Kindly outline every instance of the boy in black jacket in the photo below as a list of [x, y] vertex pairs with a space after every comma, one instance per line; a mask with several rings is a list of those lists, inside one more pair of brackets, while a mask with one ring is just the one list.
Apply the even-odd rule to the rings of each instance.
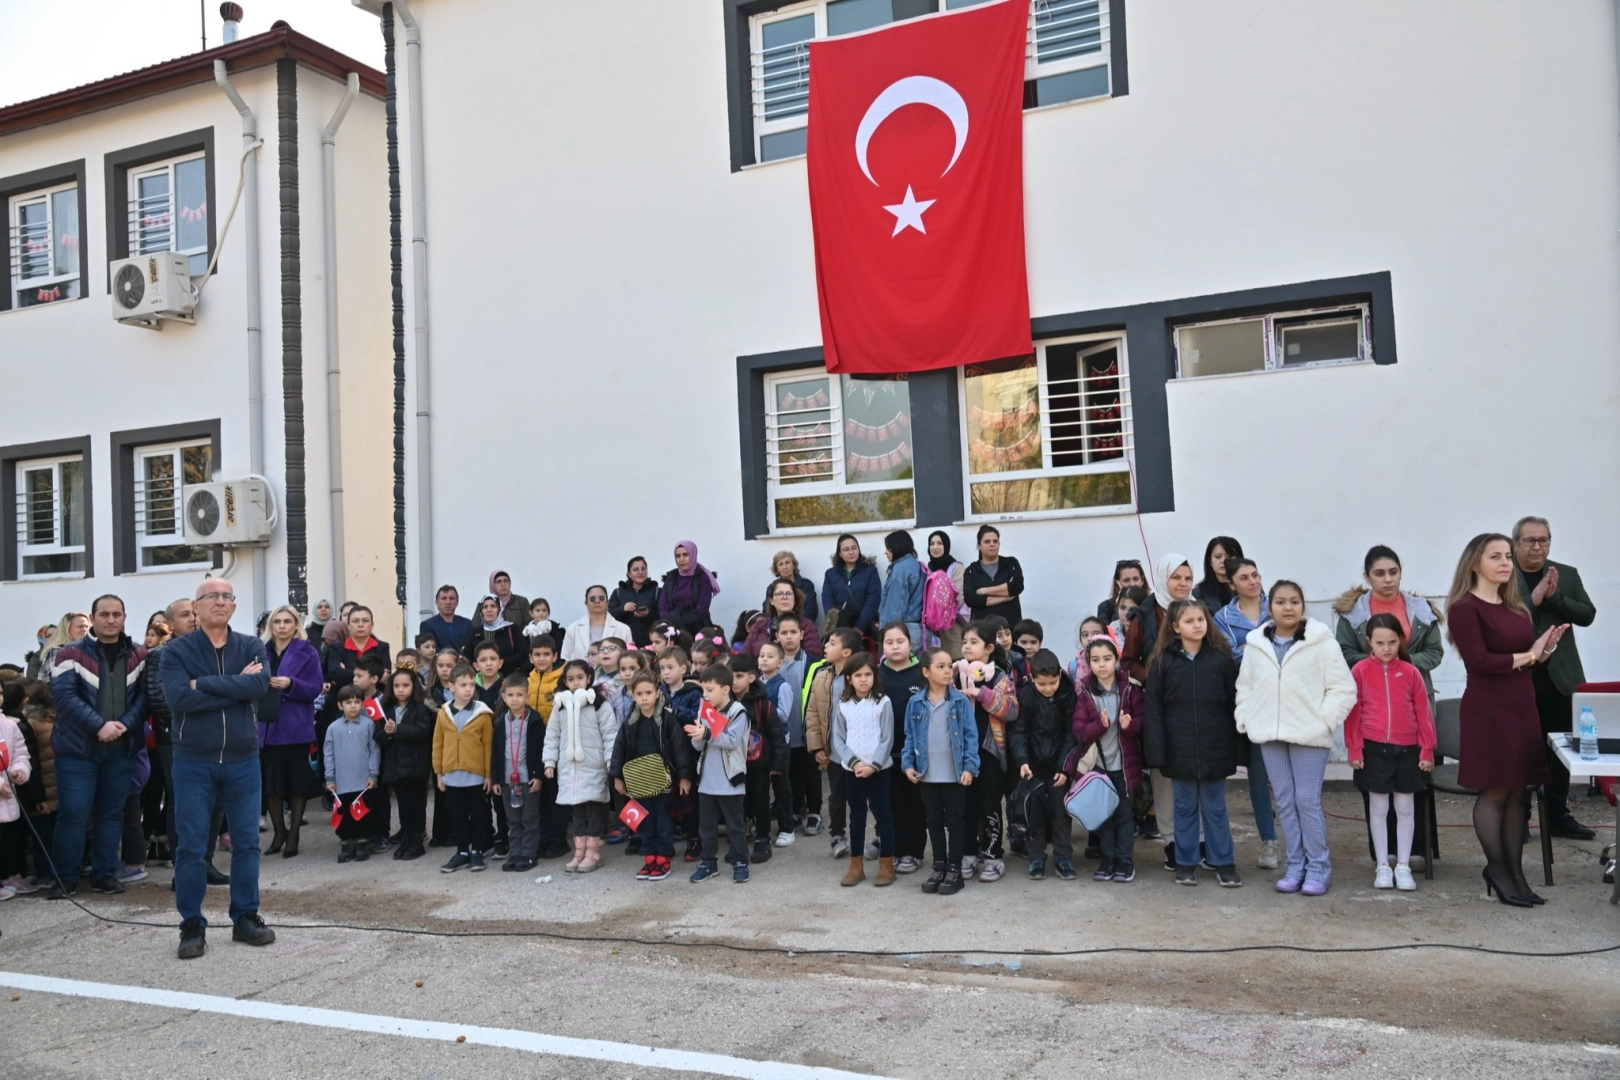
[[[759, 681], [759, 668], [754, 657], [745, 653], [730, 658], [729, 666], [733, 674], [733, 694], [745, 709], [750, 725], [746, 788], [746, 803], [754, 823], [755, 839], [751, 862], [757, 864], [771, 859], [774, 834], [770, 827], [770, 805], [772, 789], [786, 776], [790, 758], [789, 732], [785, 723]], [[777, 803], [778, 829], [790, 833], [794, 827], [791, 792], [779, 792]]]
[[1040, 649], [1030, 658], [1030, 680], [1018, 691], [1019, 722], [1011, 727], [1009, 740], [1013, 764], [1023, 779], [1039, 785], [1026, 804], [1030, 861], [1029, 878], [1039, 880], [1045, 877], [1046, 830], [1049, 826], [1057, 871], [1064, 880], [1073, 880], [1077, 875], [1072, 863], [1071, 821], [1063, 801], [1069, 779], [1063, 769], [1076, 745], [1072, 727], [1077, 695], [1072, 683], [1065, 677], [1060, 660], [1050, 650]]
[[[635, 706], [619, 729], [608, 768], [617, 793], [635, 799], [647, 813], [635, 830], [642, 841], [643, 867], [635, 874], [638, 880], [662, 880], [670, 875], [674, 850], [674, 822], [666, 810], [671, 786], [677, 788], [683, 797], [691, 797], [696, 776], [694, 749], [674, 708], [664, 702], [659, 682], [650, 672], [639, 673], [632, 678], [628, 689]], [[627, 785], [624, 766], [657, 755], [671, 784], [658, 794], [633, 794], [628, 787], [638, 781], [645, 782], [646, 769], [631, 765], [631, 782]], [[643, 760], [641, 766], [654, 764]]]
[[515, 673], [507, 676], [500, 684], [502, 708], [495, 725], [492, 758], [493, 795], [505, 809], [509, 832], [509, 857], [501, 870], [520, 872], [533, 868], [537, 862], [540, 840], [541, 792], [545, 768], [543, 762], [544, 726], [527, 706], [528, 683], [526, 675]]
[[[489, 707], [493, 716], [500, 717], [505, 709], [502, 676], [503, 658], [498, 646], [488, 640], [477, 644], [473, 651], [474, 663], [477, 673], [475, 680], [477, 687], [476, 698]], [[489, 857], [494, 860], [502, 860], [508, 857], [510, 850], [510, 826], [507, 816], [505, 799], [490, 792], [489, 801], [494, 817], [494, 845]]]

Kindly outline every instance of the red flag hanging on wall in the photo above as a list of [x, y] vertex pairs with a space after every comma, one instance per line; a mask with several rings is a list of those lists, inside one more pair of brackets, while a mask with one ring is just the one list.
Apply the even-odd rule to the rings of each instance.
[[1022, 107], [1029, 0], [1003, 0], [957, 12], [896, 23], [879, 30], [811, 43], [807, 163], [824, 352], [828, 370], [837, 373], [894, 373], [942, 368], [1032, 353], [1025, 257], [1022, 167]]

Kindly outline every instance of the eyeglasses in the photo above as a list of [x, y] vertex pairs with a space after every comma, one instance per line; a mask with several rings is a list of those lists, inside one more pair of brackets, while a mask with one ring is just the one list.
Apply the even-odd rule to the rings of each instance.
[[1550, 545], [1550, 536], [1548, 537], [1521, 537], [1519, 542], [1527, 547], [1546, 547]]
[[210, 592], [202, 595], [196, 598], [197, 602], [208, 602], [235, 603], [236, 597], [231, 593], [226, 593]]
[[606, 595], [587, 596], [587, 602], [592, 603], [601, 603], [606, 602], [607, 598]]

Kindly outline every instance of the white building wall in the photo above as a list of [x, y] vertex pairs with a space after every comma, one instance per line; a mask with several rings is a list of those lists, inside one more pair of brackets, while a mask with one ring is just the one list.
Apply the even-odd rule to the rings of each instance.
[[[84, 272], [82, 299], [0, 313], [0, 371], [5, 375], [7, 413], [0, 444], [11, 445], [90, 435], [94, 566], [90, 579], [0, 582], [0, 655], [16, 659], [33, 646], [33, 630], [71, 610], [83, 610], [97, 593], [114, 592], [126, 599], [131, 632], [138, 635], [149, 613], [194, 590], [200, 571], [180, 570], [114, 575], [115, 530], [109, 437], [110, 432], [219, 418], [221, 442], [215, 468], [224, 476], [249, 472], [247, 347], [244, 260], [247, 219], [242, 207], [223, 242], [216, 274], [205, 289], [195, 326], [169, 321], [157, 332], [115, 323], [106, 289], [107, 252], [104, 154], [210, 126], [214, 129], [215, 184], [212, 207], [217, 235], [236, 188], [241, 141], [241, 119], [220, 90], [210, 82], [0, 138], [0, 177], [84, 158], [87, 237], [81, 238]], [[341, 295], [350, 375], [362, 386], [377, 383], [372, 368], [388, 349], [386, 310], [380, 328], [374, 308], [387, 289], [387, 213], [381, 101], [361, 95], [339, 137], [340, 269], [355, 279]], [[324, 308], [321, 291], [320, 130], [343, 91], [339, 83], [300, 67], [300, 134], [303, 322], [310, 601], [331, 594], [326, 468]], [[269, 66], [232, 74], [232, 82], [255, 113], [265, 146], [258, 157], [259, 219], [264, 418], [264, 471], [281, 501], [285, 491], [275, 67]], [[250, 630], [255, 613], [251, 599], [251, 558], [267, 560], [267, 593], [259, 608], [285, 602], [286, 586], [285, 504], [270, 547], [226, 562], [239, 597], [238, 625]], [[380, 452], [356, 453], [348, 475], [354, 489], [349, 512], [374, 513], [389, 458], [385, 434]], [[356, 388], [351, 413], [357, 437], [377, 439], [379, 406]], [[351, 529], [350, 573], [369, 591], [367, 545], [375, 540]]]
[[[1593, 677], [1620, 675], [1620, 580], [1600, 556], [1620, 522], [1612, 497], [1620, 471], [1620, 369], [1616, 29], [1609, 4], [1541, 5], [1532, 17], [1507, 0], [1335, 5], [1255, 0], [1196, 6], [1139, 0], [1128, 5], [1130, 95], [1026, 113], [1026, 193], [1032, 316], [1384, 271], [1392, 274], [1398, 364], [1174, 382], [1168, 387], [1175, 512], [1006, 524], [1003, 547], [1026, 567], [1025, 610], [1067, 654], [1079, 619], [1104, 595], [1114, 559], [1178, 549], [1196, 562], [1209, 535], [1236, 534], [1268, 578], [1295, 577], [1320, 602], [1357, 583], [1366, 546], [1388, 542], [1403, 554], [1410, 588], [1443, 594], [1464, 541], [1534, 512], [1553, 519], [1556, 557], [1581, 567], [1601, 617], [1581, 638]], [[469, 602], [493, 565], [511, 568], [519, 592], [549, 596], [560, 619], [575, 618], [587, 583], [616, 580], [626, 556], [645, 553], [661, 573], [677, 537], [694, 538], [727, 587], [715, 613], [725, 623], [760, 600], [770, 551], [790, 546], [817, 579], [833, 537], [743, 540], [734, 358], [820, 342], [803, 159], [730, 172], [720, 4], [422, 2], [432, 314], [436, 578], [456, 582]], [[952, 527], [958, 552], [972, 549], [972, 525]]]

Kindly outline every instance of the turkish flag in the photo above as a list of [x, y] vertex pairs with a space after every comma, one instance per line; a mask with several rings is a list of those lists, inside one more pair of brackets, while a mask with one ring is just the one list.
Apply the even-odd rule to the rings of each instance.
[[721, 713], [705, 700], [700, 707], [699, 719], [709, 730], [711, 738], [717, 738], [721, 736], [729, 723], [729, 717]]
[[349, 812], [352, 819], [356, 822], [362, 821], [371, 811], [364, 792], [358, 794], [349, 806]]
[[641, 823], [648, 816], [648, 812], [642, 804], [632, 798], [628, 800], [618, 815], [621, 821], [633, 831], [638, 831]]
[[341, 800], [334, 793], [333, 797], [334, 803], [331, 818], [331, 826], [335, 831], [342, 823], [345, 816], [345, 807]]
[[1025, 254], [1022, 165], [1022, 110], [1029, 0], [1004, 0], [955, 12], [905, 21], [874, 31], [810, 43], [807, 169], [826, 369], [835, 373], [899, 373], [957, 366], [1032, 353]]

